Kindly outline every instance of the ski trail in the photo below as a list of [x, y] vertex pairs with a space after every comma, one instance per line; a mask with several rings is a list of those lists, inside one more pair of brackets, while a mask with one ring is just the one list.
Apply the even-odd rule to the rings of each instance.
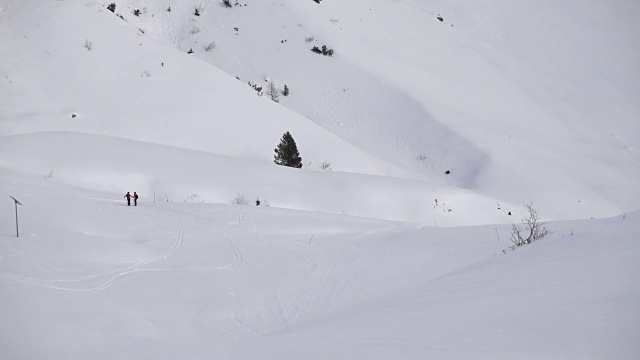
[[233, 250], [234, 256], [233, 260], [229, 264], [218, 266], [201, 267], [179, 268], [146, 268], [146, 266], [165, 260], [174, 253], [180, 249], [184, 240], [184, 230], [181, 230], [178, 241], [176, 243], [173, 248], [163, 255], [131, 267], [129, 269], [118, 274], [100, 286], [91, 290], [104, 290], [108, 288], [120, 278], [126, 276], [136, 273], [159, 272], [177, 272], [200, 271], [216, 271], [227, 270], [236, 268], [242, 264], [244, 260], [241, 252], [232, 240], [223, 235], [222, 237], [226, 239], [230, 248]]
[[319, 289], [329, 276], [335, 265], [333, 261], [327, 270], [325, 270], [320, 279], [316, 283], [310, 294], [304, 300], [300, 309], [291, 322], [292, 323], [296, 323], [300, 318], [304, 314], [308, 311], [309, 305], [315, 297], [315, 296]]
[[[133, 264], [124, 268], [116, 269], [84, 276], [73, 279], [57, 279], [51, 280], [26, 277], [8, 273], [0, 273], [0, 276], [11, 280], [37, 286], [60, 290], [79, 291], [83, 291], [102, 290], [107, 288], [115, 282], [120, 277], [135, 271], [145, 266], [152, 264], [156, 262], [165, 260], [174, 253], [182, 246], [183, 240], [184, 228], [179, 231], [178, 237], [172, 248], [160, 256]], [[100, 286], [92, 288], [79, 289], [50, 285], [46, 284], [65, 284], [82, 282], [107, 276], [113, 275], [117, 274]]]
[[244, 223], [244, 215], [245, 209], [243, 208], [239, 211], [238, 218], [238, 224], [240, 224]]
[[[56, 290], [73, 291], [101, 291], [109, 288], [123, 277], [135, 274], [151, 272], [177, 272], [200, 271], [217, 271], [228, 270], [236, 268], [242, 264], [244, 260], [242, 253], [233, 240], [228, 236], [224, 234], [217, 234], [218, 239], [225, 241], [233, 253], [233, 258], [228, 264], [217, 266], [183, 267], [182, 268], [152, 267], [150, 266], [166, 260], [183, 247], [185, 227], [184, 224], [179, 231], [176, 239], [172, 247], [161, 255], [123, 267], [94, 273], [70, 279], [47, 279], [32, 277], [22, 276], [10, 273], [0, 273], [1, 278], [34, 286]], [[78, 286], [80, 284], [107, 277], [107, 280], [102, 282], [98, 286], [86, 287]], [[239, 223], [243, 223], [245, 209], [241, 209], [238, 214], [238, 219]], [[23, 253], [15, 252], [20, 256], [33, 263], [33, 261], [22, 254]], [[193, 221], [199, 220], [196, 215], [189, 214]], [[198, 225], [209, 230], [209, 226]], [[39, 264], [36, 264], [45, 270], [50, 271]]]
[[115, 283], [118, 279], [122, 277], [138, 271], [143, 267], [160, 261], [164, 261], [170, 256], [174, 253], [179, 250], [183, 243], [184, 239], [184, 229], [181, 229], [179, 233], [178, 238], [175, 244], [169, 251], [162, 255], [153, 259], [135, 264], [127, 268], [123, 271], [119, 273], [100, 286], [90, 290], [104, 290], [108, 288]]

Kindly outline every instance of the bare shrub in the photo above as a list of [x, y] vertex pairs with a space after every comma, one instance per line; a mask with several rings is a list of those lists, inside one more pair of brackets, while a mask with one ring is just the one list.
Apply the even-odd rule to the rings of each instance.
[[279, 92], [276, 87], [275, 82], [271, 79], [268, 83], [266, 92], [269, 97], [270, 95], [271, 100], [275, 102], [279, 102]]
[[236, 197], [231, 201], [231, 204], [238, 205], [248, 205], [249, 203], [243, 194], [237, 193]]
[[84, 47], [89, 51], [91, 51], [93, 47], [92, 43], [89, 39], [85, 40]]
[[332, 171], [331, 167], [332, 165], [331, 163], [327, 161], [323, 161], [319, 166], [321, 170], [326, 171]]
[[511, 250], [515, 250], [515, 248], [525, 245], [530, 244], [535, 241], [539, 240], [550, 234], [550, 231], [545, 227], [545, 223], [540, 221], [541, 215], [533, 208], [531, 203], [525, 205], [528, 213], [529, 214], [522, 218], [522, 228], [512, 223], [512, 229], [510, 239], [514, 244], [510, 247]]
[[205, 51], [209, 52], [210, 51], [214, 49], [215, 49], [216, 45], [216, 43], [214, 42], [210, 42], [209, 44], [204, 47]]
[[306, 36], [305, 41], [309, 43], [314, 41], [316, 39], [312, 36], [308, 37], [307, 38]]
[[203, 203], [204, 201], [205, 200], [200, 200], [200, 196], [196, 193], [194, 193], [190, 195], [183, 201], [186, 202], [198, 202]]

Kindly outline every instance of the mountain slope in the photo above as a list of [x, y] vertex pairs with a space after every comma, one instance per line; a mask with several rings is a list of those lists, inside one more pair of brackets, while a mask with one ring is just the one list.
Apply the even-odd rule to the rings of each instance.
[[[640, 174], [638, 161], [640, 108], [635, 100], [640, 94], [637, 83], [629, 80], [640, 77], [640, 70], [633, 62], [640, 54], [636, 39], [640, 29], [630, 14], [640, 14], [639, 6], [629, 1], [551, 4], [531, 1], [520, 4], [505, 2], [477, 2], [472, 5], [455, 1], [439, 2], [410, 1], [326, 2], [319, 4], [309, 1], [253, 2], [227, 9], [217, 3], [203, 4], [194, 1], [172, 3], [172, 12], [166, 12], [166, 5], [133, 0], [119, 3], [126, 20], [145, 29], [148, 35], [184, 51], [193, 49], [198, 57], [245, 81], [259, 84], [270, 78], [293, 89], [292, 95], [280, 102], [374, 155], [439, 178], [448, 169], [452, 171], [448, 183], [512, 202], [533, 201], [557, 218], [569, 213], [576, 217], [610, 215], [637, 207], [639, 195], [633, 185]], [[337, 51], [332, 58], [315, 55], [308, 49], [325, 44]], [[139, 17], [127, 16], [128, 10], [137, 8], [148, 9]], [[208, 53], [202, 47], [215, 40], [216, 48]], [[201, 16], [194, 16], [194, 8], [199, 8]]]
[[[92, 5], [57, 2], [34, 12], [31, 4], [17, 4], [3, 11], [3, 58], [12, 60], [2, 65], [6, 78], [2, 85], [8, 101], [3, 102], [1, 129], [3, 135], [37, 131], [61, 130], [101, 134], [253, 159], [272, 160], [273, 149], [284, 132], [289, 130], [298, 141], [305, 161], [317, 165], [326, 160], [335, 164], [335, 168], [368, 173], [406, 175], [411, 173], [366, 154], [327, 132], [308, 120], [263, 98], [257, 98], [254, 91], [213, 67], [155, 43], [106, 10]], [[87, 40], [92, 43], [91, 50], [83, 46]]]
[[[530, 1], [518, 6], [505, 2], [480, 2], [470, 5], [458, 2], [388, 1], [357, 2], [313, 1], [248, 2], [228, 9], [218, 2], [174, 1], [150, 2], [138, 0], [116, 1], [115, 14], [106, 9], [107, 3], [37, 2], [27, 4], [6, 0], [1, 2], [0, 88], [7, 99], [0, 106], [0, 134], [9, 135], [46, 131], [70, 131], [105, 135], [269, 162], [280, 135], [290, 130], [299, 145], [306, 170], [318, 170], [321, 163], [330, 162], [335, 171], [369, 174], [423, 181], [425, 189], [448, 185], [447, 194], [473, 192], [498, 204], [533, 203], [549, 220], [609, 216], [638, 208], [640, 197], [636, 182], [640, 176], [637, 86], [638, 69], [632, 60], [638, 56], [636, 23], [631, 20], [639, 7], [632, 2], [547, 4]], [[280, 90], [286, 83], [292, 92], [277, 104], [253, 90], [248, 83], [264, 87], [272, 79]], [[309, 48], [326, 45], [335, 50], [332, 57], [315, 54]], [[626, 11], [624, 17], [617, 17], [618, 9]]]

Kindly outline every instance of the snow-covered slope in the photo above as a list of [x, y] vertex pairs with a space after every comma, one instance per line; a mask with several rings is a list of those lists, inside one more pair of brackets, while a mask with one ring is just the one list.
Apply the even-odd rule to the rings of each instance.
[[299, 359], [404, 359], [427, 358], [450, 359], [637, 359], [640, 286], [635, 276], [640, 271], [639, 214], [635, 212], [613, 218], [548, 224], [554, 235], [504, 256], [509, 229], [505, 226], [442, 228], [345, 216], [250, 206], [141, 201], [140, 206], [128, 208], [119, 194], [75, 188], [45, 178], [1, 170], [0, 199], [12, 195], [19, 199], [20, 237], [15, 238], [13, 202], [0, 202], [0, 286], [2, 296], [0, 342], [0, 356], [4, 359]]
[[[258, 98], [253, 90], [213, 67], [176, 51], [162, 46], [147, 38], [112, 14], [94, 4], [48, 2], [48, 6], [34, 10], [33, 4], [19, 3], [6, 8], [0, 15], [3, 19], [2, 44], [3, 72], [2, 93], [6, 95], [1, 108], [2, 119], [0, 131], [3, 135], [39, 131], [64, 130], [108, 135], [252, 159], [272, 160], [273, 151], [284, 131], [290, 131], [296, 138], [305, 161], [316, 167], [324, 160], [331, 160], [337, 170], [343, 168], [358, 172], [410, 176], [411, 172], [399, 169], [357, 149], [308, 120], [264, 98]], [[84, 45], [87, 40], [92, 44], [90, 52]]]
[[[439, 178], [449, 168], [449, 183], [513, 202], [533, 201], [557, 218], [569, 213], [574, 217], [609, 215], [637, 208], [640, 148], [640, 93], [638, 60], [640, 56], [640, 27], [631, 14], [640, 15], [640, 7], [633, 1], [599, 2], [482, 1], [471, 4], [457, 1], [325, 1], [320, 4], [310, 1], [251, 2], [228, 9], [217, 4], [188, 1], [173, 5], [170, 13], [165, 3], [150, 4], [139, 0], [122, 1], [122, 13], [136, 26], [144, 28], [149, 36], [183, 51], [194, 49], [194, 55], [245, 81], [262, 84], [267, 77], [292, 89], [292, 96], [280, 98], [282, 103], [374, 155]], [[336, 51], [332, 58], [315, 55], [308, 49], [325, 44]], [[135, 8], [148, 10], [138, 18], [127, 14]], [[202, 48], [214, 40], [217, 48], [208, 52]], [[194, 16], [194, 8], [200, 9], [201, 16]]]
[[[630, 1], [574, 3], [483, 1], [471, 5], [453, 0], [442, 2], [376, 0], [359, 2], [281, 0], [277, 2], [251, 1], [227, 8], [218, 2], [117, 0], [115, 14], [106, 9], [108, 2], [26, 1], [1, 0], [0, 7], [0, 89], [4, 100], [0, 106], [0, 136], [47, 131], [70, 131], [118, 137], [270, 163], [274, 147], [285, 130], [296, 138], [307, 170], [318, 170], [321, 163], [330, 162], [334, 171], [368, 174], [423, 181], [423, 188], [449, 187], [447, 194], [464, 197], [470, 190], [498, 205], [532, 202], [549, 220], [609, 216], [638, 208], [640, 201], [639, 123], [638, 56], [638, 5]], [[285, 83], [292, 92], [277, 104], [260, 96], [247, 83], [265, 86], [272, 79], [281, 90]], [[308, 50], [325, 45], [336, 50], [332, 57], [318, 55]], [[407, 202], [401, 212], [412, 213], [413, 202]], [[97, 178], [105, 174], [89, 172], [82, 177]], [[430, 215], [417, 220], [431, 222]]]
[[[0, 200], [0, 276], [0, 359], [8, 359], [452, 359], [638, 359], [640, 331], [639, 241], [640, 227], [640, 81], [640, 6], [637, 1], [459, 0], [321, 0], [247, 0], [227, 8], [219, 0], [114, 0], [115, 12], [106, 9], [112, 1], [0, 0]], [[551, 235], [510, 253], [510, 224], [525, 215], [521, 204], [530, 202], [544, 216]], [[286, 130], [294, 136], [304, 162], [302, 170], [274, 165], [273, 150]], [[270, 81], [291, 92], [274, 103], [264, 91]], [[140, 205], [127, 207], [122, 197], [127, 190], [140, 193]], [[309, 50], [325, 45], [335, 51], [324, 57]]]
[[265, 204], [281, 208], [300, 209], [402, 221], [424, 222], [429, 225], [448, 226], [495, 223], [506, 223], [525, 214], [519, 204], [496, 204], [494, 199], [466, 190], [453, 189], [445, 185], [430, 184], [423, 181], [338, 172], [306, 171], [278, 166], [263, 161], [225, 156], [105, 136], [63, 132], [44, 132], [0, 138], [0, 152], [7, 155], [0, 162], [0, 166], [38, 175], [51, 181], [107, 191], [122, 189], [137, 191], [146, 201], [159, 200], [232, 204], [239, 197], [252, 204], [259, 198]]

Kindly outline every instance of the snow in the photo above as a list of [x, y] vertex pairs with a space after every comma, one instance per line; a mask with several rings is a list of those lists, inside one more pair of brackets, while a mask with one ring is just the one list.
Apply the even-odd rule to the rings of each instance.
[[[102, 2], [0, 0], [0, 199], [0, 348], [2, 359], [414, 359], [637, 359], [640, 353], [640, 287], [635, 275], [639, 273], [640, 180], [640, 89], [638, 3], [631, 1], [456, 1], [299, 1], [247, 1], [228, 10], [221, 2], [118, 0], [113, 15]], [[524, 203], [533, 203], [553, 233], [539, 242], [508, 252], [510, 226], [525, 215]], [[286, 130], [295, 138], [305, 166], [295, 169], [273, 165], [273, 150]], [[276, 103], [247, 85], [267, 86], [269, 80], [292, 91]], [[140, 206], [127, 207], [123, 196], [128, 191], [140, 193]], [[313, 45], [335, 49], [333, 57], [311, 53]], [[16, 238], [16, 206], [8, 196], [18, 198], [20, 236]], [[322, 162], [331, 163], [331, 171], [322, 171]]]
[[0, 276], [3, 292], [1, 350], [4, 358], [145, 358], [164, 359], [187, 358], [366, 358], [387, 359], [401, 357], [428, 356], [451, 359], [478, 358], [634, 358], [640, 349], [637, 344], [640, 289], [634, 275], [639, 272], [637, 236], [640, 224], [638, 211], [608, 219], [550, 223], [553, 234], [540, 242], [505, 255], [501, 251], [508, 246], [508, 225], [442, 228], [414, 224], [267, 207], [175, 202], [155, 202], [143, 197], [138, 207], [127, 207], [120, 195], [72, 187], [42, 177], [3, 172], [2, 197], [13, 193], [24, 205], [18, 208], [21, 232], [19, 239], [13, 234], [13, 204], [3, 204]]

